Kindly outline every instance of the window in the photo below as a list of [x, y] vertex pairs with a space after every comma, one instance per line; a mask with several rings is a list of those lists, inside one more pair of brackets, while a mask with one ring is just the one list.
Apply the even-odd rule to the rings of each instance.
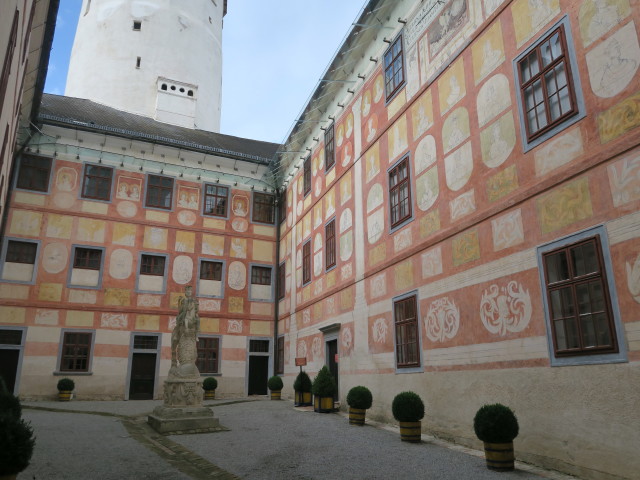
[[4, 250], [4, 261], [2, 265], [2, 271], [1, 280], [5, 281], [30, 283], [34, 282], [36, 274], [36, 262], [39, 246], [39, 242], [35, 241], [26, 241], [18, 239], [10, 239], [6, 238], [3, 246]]
[[326, 262], [325, 262], [327, 270], [336, 265], [336, 247], [335, 224], [335, 218], [325, 226], [325, 240]]
[[157, 350], [158, 342], [158, 336], [152, 335], [135, 335], [133, 342], [133, 349], [152, 350]]
[[287, 189], [283, 188], [278, 197], [278, 210], [279, 222], [281, 223], [285, 220], [286, 216], [286, 190]]
[[286, 262], [284, 262], [279, 265], [278, 270], [278, 300], [284, 299], [286, 294]]
[[134, 19], [133, 24], [133, 30], [136, 31], [140, 31], [141, 29], [141, 21], [135, 21]]
[[204, 203], [204, 207], [203, 214], [212, 216], [225, 217], [227, 216], [228, 195], [228, 187], [210, 184], [205, 184]]
[[251, 339], [249, 343], [249, 349], [251, 353], [269, 353], [269, 340], [255, 340]]
[[219, 373], [219, 351], [220, 339], [217, 337], [205, 337], [201, 335], [199, 338], [197, 346], [197, 367], [200, 373], [211, 374]]
[[311, 170], [311, 157], [309, 156], [304, 160], [303, 169], [303, 190], [305, 198], [310, 192], [311, 190], [312, 171]]
[[525, 151], [539, 144], [584, 116], [584, 104], [582, 99], [577, 67], [572, 48], [571, 34], [567, 17], [564, 17], [544, 36], [515, 59], [514, 66], [518, 88], [519, 106], [522, 122], [522, 134]]
[[252, 285], [271, 285], [271, 268], [269, 267], [256, 266], [252, 266], [251, 275], [251, 281]]
[[222, 262], [210, 261], [202, 261], [200, 271], [200, 279], [203, 280], [222, 281], [222, 269], [223, 265]]
[[409, 169], [409, 158], [407, 156], [389, 171], [389, 190], [390, 206], [391, 228], [398, 226], [411, 217], [411, 193]]
[[419, 335], [417, 315], [417, 302], [416, 295], [413, 295], [394, 301], [395, 344], [396, 348], [396, 364], [398, 368], [403, 368], [416, 367], [420, 365], [419, 339]]
[[401, 87], [405, 84], [404, 71], [403, 48], [402, 35], [399, 35], [393, 42], [384, 54], [385, 86], [386, 101], [390, 100]]
[[303, 258], [302, 262], [303, 276], [303, 284], [309, 283], [311, 280], [311, 242], [309, 239], [303, 246]]
[[334, 122], [325, 130], [324, 136], [325, 150], [325, 171], [329, 171], [335, 163], [335, 155], [334, 132]]
[[274, 195], [263, 193], [259, 193], [255, 192], [253, 195], [253, 206], [252, 221], [257, 222], [271, 224], [275, 224], [275, 199]]
[[171, 209], [172, 203], [173, 184], [174, 180], [172, 178], [153, 175], [149, 175], [147, 184], [146, 207], [149, 207], [165, 209]]
[[112, 168], [98, 165], [90, 165], [85, 165], [84, 173], [82, 197], [86, 198], [109, 201], [110, 201], [113, 170]]
[[11, 66], [13, 62], [14, 53], [17, 40], [17, 33], [19, 17], [19, 12], [16, 8], [14, 15], [11, 31], [9, 35], [2, 70], [0, 73], [0, 112], [2, 112], [5, 98], [8, 98], [7, 91], [8, 82], [11, 71]]
[[146, 254], [142, 254], [141, 259], [140, 274], [144, 275], [163, 276], [165, 272], [165, 265], [166, 257]]
[[284, 336], [280, 336], [277, 340], [276, 353], [276, 357], [275, 374], [284, 374], [284, 346], [285, 348]]
[[99, 270], [101, 266], [102, 250], [98, 249], [85, 248], [77, 247], [75, 250], [74, 264], [73, 266], [74, 268], [95, 270]]
[[49, 180], [51, 168], [51, 158], [46, 158], [26, 155], [21, 158], [16, 187], [20, 189], [30, 190], [42, 192], [47, 192], [49, 187]]
[[90, 359], [92, 347], [92, 332], [63, 332], [63, 337], [59, 371], [64, 372], [88, 372], [90, 365]]

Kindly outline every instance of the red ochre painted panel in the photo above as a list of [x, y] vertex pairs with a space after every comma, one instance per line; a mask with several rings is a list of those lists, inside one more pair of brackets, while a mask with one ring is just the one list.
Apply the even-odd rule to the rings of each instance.
[[94, 348], [94, 356], [103, 357], [128, 358], [130, 351], [129, 345], [122, 345], [100, 344], [95, 343]]
[[224, 348], [223, 346], [221, 356], [222, 360], [235, 361], [245, 361], [247, 356], [247, 350], [242, 348]]
[[24, 350], [24, 354], [30, 356], [57, 356], [59, 351], [59, 344], [56, 342], [27, 342]]

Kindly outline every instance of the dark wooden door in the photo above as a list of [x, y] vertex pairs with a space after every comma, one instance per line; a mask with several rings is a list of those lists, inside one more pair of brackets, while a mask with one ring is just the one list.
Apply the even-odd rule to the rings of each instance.
[[339, 396], [338, 387], [339, 383], [338, 372], [338, 362], [336, 361], [336, 357], [338, 353], [338, 344], [337, 340], [326, 341], [327, 361], [327, 365], [331, 374], [333, 375], [336, 385], [336, 391], [334, 397], [335, 400], [338, 400]]
[[131, 376], [129, 391], [129, 399], [134, 400], [142, 400], [153, 399], [155, 381], [156, 359], [156, 353], [134, 353], [132, 357]]
[[268, 367], [269, 356], [263, 356], [249, 355], [249, 371], [248, 394], [251, 395], [267, 395]]
[[15, 349], [0, 349], [0, 377], [2, 377], [6, 385], [9, 392], [14, 393], [19, 357], [19, 350]]

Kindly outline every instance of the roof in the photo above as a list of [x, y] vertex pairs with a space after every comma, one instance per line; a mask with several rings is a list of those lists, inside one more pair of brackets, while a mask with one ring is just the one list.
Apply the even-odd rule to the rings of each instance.
[[148, 117], [122, 111], [85, 99], [48, 94], [43, 94], [38, 120], [46, 124], [65, 126], [85, 131], [98, 132], [141, 141], [148, 141], [170, 146], [266, 165], [270, 163], [280, 145], [273, 143], [243, 138], [212, 132], [176, 126], [160, 122]]

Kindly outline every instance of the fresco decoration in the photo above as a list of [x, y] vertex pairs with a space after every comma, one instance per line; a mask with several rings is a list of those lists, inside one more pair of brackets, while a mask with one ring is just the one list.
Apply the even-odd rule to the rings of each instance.
[[321, 336], [315, 336], [313, 339], [311, 349], [311, 356], [313, 360], [322, 361], [323, 359], [323, 354], [322, 341], [320, 337]]
[[363, 137], [367, 144], [371, 142], [375, 139], [378, 132], [378, 116], [373, 112], [363, 123], [364, 128]]
[[156, 227], [150, 227], [146, 226], [144, 232], [144, 239], [143, 244], [144, 248], [151, 249], [166, 250], [167, 246], [168, 233], [168, 229]]
[[472, 213], [476, 210], [475, 197], [474, 189], [471, 189], [450, 201], [450, 213], [452, 222]]
[[515, 147], [516, 139], [516, 132], [512, 112], [509, 111], [485, 129], [481, 131], [480, 136], [482, 156], [483, 163], [491, 168], [495, 168], [499, 166], [507, 160]]
[[134, 263], [133, 255], [131, 251], [125, 249], [117, 248], [111, 254], [109, 260], [109, 275], [113, 278], [121, 280], [129, 278], [131, 276]]
[[351, 171], [344, 174], [342, 179], [340, 181], [340, 202], [341, 206], [345, 204], [348, 200], [352, 198], [352, 175]]
[[354, 346], [354, 338], [352, 329], [352, 325], [343, 325], [341, 329], [340, 335], [341, 339], [341, 347], [340, 354], [344, 356], [349, 356], [353, 350]]
[[418, 55], [418, 49], [415, 45], [407, 49], [406, 54], [406, 83], [405, 90], [407, 99], [411, 99], [419, 90], [420, 86], [420, 77]]
[[631, 13], [630, 5], [628, 0], [585, 0], [581, 6], [578, 15], [581, 36], [584, 46], [586, 47], [618, 25]]
[[418, 175], [436, 162], [437, 158], [436, 153], [436, 145], [435, 138], [431, 135], [427, 135], [421, 140], [416, 149], [414, 156], [415, 174]]
[[175, 251], [178, 252], [194, 253], [195, 249], [195, 233], [186, 231], [176, 231], [175, 247]]
[[487, 181], [487, 197], [490, 202], [492, 202], [500, 199], [512, 192], [518, 188], [518, 179], [516, 165], [511, 165], [498, 173], [490, 177]]
[[379, 183], [374, 183], [369, 189], [367, 196], [367, 213], [369, 213], [376, 209], [383, 204], [384, 198], [384, 191], [382, 185]]
[[443, 272], [442, 253], [441, 246], [437, 246], [423, 253], [421, 256], [422, 278], [425, 279], [441, 274]]
[[394, 286], [397, 291], [404, 291], [408, 289], [413, 286], [414, 282], [414, 271], [413, 264], [412, 260], [407, 260], [397, 264], [394, 268]]
[[353, 237], [352, 230], [348, 231], [340, 236], [340, 258], [342, 261], [346, 261], [350, 259], [353, 251]]
[[245, 265], [239, 261], [233, 261], [229, 266], [228, 279], [228, 283], [229, 287], [235, 290], [241, 290], [245, 288], [246, 284], [246, 277], [247, 273]]
[[352, 227], [353, 223], [353, 218], [351, 208], [347, 208], [343, 210], [340, 216], [339, 227], [339, 233], [343, 233], [347, 230]]
[[299, 358], [307, 358], [307, 344], [305, 340], [303, 339], [299, 339], [297, 345], [297, 350], [296, 357]]
[[537, 199], [537, 207], [541, 230], [543, 234], [550, 233], [564, 227], [588, 218], [592, 218], [593, 213], [588, 178], [584, 177], [566, 184]]
[[522, 220], [521, 210], [517, 209], [491, 220], [494, 252], [513, 246], [518, 245], [524, 242], [524, 230]]
[[231, 225], [232, 229], [235, 231], [242, 233], [247, 231], [249, 226], [249, 225], [248, 221], [244, 218], [237, 217], [232, 220]]
[[233, 297], [233, 296], [228, 298], [228, 309], [229, 313], [244, 313], [244, 298], [242, 297]]
[[443, 115], [448, 111], [464, 97], [466, 93], [464, 64], [462, 58], [460, 58], [444, 72], [438, 81], [439, 100], [441, 115]]
[[194, 210], [198, 210], [199, 206], [199, 198], [200, 192], [198, 188], [190, 187], [179, 185], [178, 188], [178, 196], [177, 203], [178, 207], [191, 209]]
[[174, 259], [173, 264], [173, 272], [172, 277], [175, 283], [180, 285], [184, 285], [188, 283], [192, 280], [194, 267], [192, 258], [188, 256], [184, 255], [179, 255]]
[[384, 216], [384, 209], [379, 209], [367, 217], [367, 230], [368, 240], [369, 244], [373, 244], [377, 242], [382, 236], [385, 227]]
[[370, 282], [370, 294], [372, 298], [377, 298], [386, 295], [387, 290], [386, 285], [386, 273], [384, 272], [373, 277]]
[[55, 183], [57, 190], [68, 192], [74, 191], [77, 187], [78, 176], [78, 172], [74, 168], [66, 167], [62, 167], [57, 170], [56, 178]]
[[476, 260], [480, 258], [480, 250], [478, 232], [474, 229], [457, 236], [452, 241], [452, 248], [453, 262], [454, 266], [459, 266], [472, 261]]
[[447, 153], [459, 145], [470, 136], [469, 115], [467, 109], [464, 107], [459, 107], [451, 113], [443, 123], [442, 130], [442, 137], [444, 153]]
[[450, 155], [446, 157], [444, 161], [445, 165], [445, 171], [446, 183], [450, 190], [457, 191], [464, 187], [470, 179], [473, 169], [473, 161], [471, 144], [470, 140]]
[[53, 214], [49, 214], [47, 218], [46, 237], [51, 238], [70, 239], [73, 225], [73, 217], [71, 216]]
[[[105, 239], [106, 223], [105, 221], [81, 217], [78, 220], [78, 224], [76, 233], [76, 237], [78, 240], [98, 243], [104, 243]], [[166, 244], [162, 248], [166, 248]]]
[[233, 319], [229, 319], [227, 323], [227, 333], [236, 333], [241, 334], [243, 330], [243, 325], [242, 320]]
[[388, 145], [389, 163], [393, 163], [398, 158], [405, 153], [408, 148], [407, 123], [406, 115], [402, 115], [393, 125], [388, 131]]
[[506, 75], [499, 73], [488, 79], [481, 87], [476, 98], [479, 126], [482, 127], [488, 123], [511, 105], [511, 98], [509, 81]]
[[432, 22], [427, 31], [428, 44], [430, 53], [432, 58], [438, 54], [452, 37], [460, 31], [463, 26], [467, 23], [469, 18], [467, 0], [452, 0], [448, 5], [444, 7], [436, 19]]
[[240, 258], [242, 259], [247, 258], [247, 240], [242, 238], [232, 238], [230, 245], [230, 256], [234, 258]]
[[386, 243], [381, 243], [381, 244], [369, 250], [369, 262], [371, 266], [378, 264], [386, 259]]
[[429, 339], [434, 342], [444, 342], [454, 338], [459, 330], [460, 322], [460, 310], [452, 300], [447, 297], [444, 297], [431, 302], [424, 320], [426, 334]]
[[137, 213], [138, 208], [136, 204], [129, 201], [120, 201], [117, 205], [116, 210], [121, 216], [126, 218], [130, 218], [134, 217]]
[[69, 251], [66, 244], [54, 242], [46, 245], [43, 250], [42, 257], [42, 264], [44, 269], [47, 273], [56, 274], [61, 272], [68, 266]]
[[539, 148], [534, 151], [536, 176], [542, 176], [561, 166], [566, 164], [579, 157], [584, 153], [582, 134], [579, 126], [546, 142]]
[[379, 143], [377, 141], [365, 154], [365, 159], [366, 181], [367, 183], [374, 179], [380, 171], [379, 147]]
[[335, 197], [335, 188], [332, 187], [329, 191], [327, 191], [324, 198], [325, 212], [325, 221], [329, 220], [335, 213], [335, 204], [336, 206]]
[[640, 303], [640, 254], [638, 254], [633, 264], [629, 260], [625, 264], [627, 284], [629, 291], [634, 300], [638, 303]]
[[440, 220], [440, 215], [438, 209], [434, 209], [421, 217], [419, 222], [420, 226], [420, 235], [422, 238], [426, 238], [441, 229]]
[[15, 209], [12, 213], [12, 217], [9, 230], [10, 234], [27, 236], [32, 237], [39, 237], [43, 218], [43, 213]]
[[485, 328], [491, 333], [497, 335], [504, 336], [508, 333], [515, 333], [523, 331], [528, 325], [532, 314], [532, 305], [529, 291], [523, 288], [523, 285], [513, 280], [508, 282], [506, 286], [491, 285], [488, 289], [484, 291], [481, 298], [479, 311], [481, 320]]
[[543, 28], [555, 15], [559, 13], [559, 0], [517, 0], [511, 4], [511, 11], [514, 21], [514, 26], [517, 44], [518, 47], [522, 46], [525, 42], [531, 38]]
[[393, 235], [394, 247], [394, 252], [397, 253], [411, 246], [412, 242], [412, 229], [402, 229], [401, 231], [397, 232]]
[[390, 337], [389, 330], [388, 321], [383, 316], [374, 320], [372, 327], [372, 335], [374, 343], [383, 344], [387, 343], [387, 338]]
[[505, 56], [502, 36], [501, 23], [497, 21], [480, 37], [471, 45], [475, 84], [479, 83], [496, 69], [505, 60]]
[[233, 214], [240, 217], [244, 217], [248, 215], [249, 211], [249, 200], [247, 196], [243, 195], [233, 195], [232, 200], [232, 210]]
[[314, 276], [316, 277], [320, 276], [323, 270], [324, 265], [323, 260], [323, 254], [321, 250], [313, 255], [313, 268]]
[[69, 209], [75, 204], [76, 198], [72, 194], [64, 192], [59, 192], [53, 195], [53, 201], [56, 206], [62, 209]]
[[435, 166], [416, 179], [416, 195], [418, 208], [422, 211], [427, 211], [434, 205], [438, 197], [439, 193], [438, 168]]
[[46, 325], [55, 326], [59, 324], [59, 311], [57, 310], [37, 309], [35, 316], [35, 323], [39, 325]]
[[485, 15], [488, 17], [490, 15], [505, 1], [503, 0], [483, 0], [484, 6]]
[[142, 188], [142, 179], [120, 175], [118, 178], [116, 190], [116, 198], [138, 202], [140, 201]]
[[640, 60], [640, 49], [634, 23], [630, 22], [610, 37], [598, 45], [586, 54], [589, 76], [592, 90], [598, 96], [607, 98], [615, 96], [625, 88], [636, 74]]
[[607, 167], [609, 182], [613, 203], [616, 208], [631, 202], [640, 200], [640, 152], [636, 151], [630, 155], [623, 158], [611, 164]]
[[127, 328], [128, 324], [128, 318], [127, 314], [121, 313], [101, 313], [100, 326], [101, 328], [122, 329]]
[[433, 124], [434, 120], [432, 101], [432, 94], [430, 89], [424, 92], [414, 103], [411, 107], [411, 115], [413, 138], [414, 141], [421, 137]]

